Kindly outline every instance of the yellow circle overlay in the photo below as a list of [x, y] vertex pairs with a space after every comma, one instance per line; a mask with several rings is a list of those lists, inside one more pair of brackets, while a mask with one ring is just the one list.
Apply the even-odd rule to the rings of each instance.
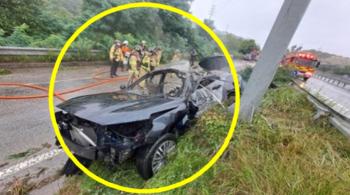
[[[81, 169], [86, 175], [98, 182], [108, 187], [125, 192], [143, 194], [158, 193], [168, 191], [181, 187], [197, 179], [213, 166], [223, 153], [228, 146], [233, 135], [237, 123], [239, 111], [240, 99], [240, 94], [239, 83], [234, 65], [229, 53], [222, 41], [218, 37], [207, 25], [197, 18], [189, 13], [177, 8], [167, 5], [157, 3], [143, 2], [137, 3], [130, 3], [111, 8], [100, 13], [91, 18], [78, 28], [67, 41], [61, 50], [58, 56], [53, 69], [50, 81], [48, 96], [49, 113], [50, 113], [51, 122], [58, 140], [62, 147], [62, 148], [75, 165]], [[229, 65], [233, 78], [235, 90], [235, 103], [233, 119], [228, 133], [222, 145], [212, 159], [199, 170], [191, 176], [171, 185], [155, 188], [149, 188], [145, 189], [128, 187], [116, 184], [108, 181], [96, 175], [79, 162], [66, 145], [60, 132], [56, 120], [54, 106], [54, 89], [56, 76], [61, 62], [65, 54], [72, 43], [79, 35], [81, 33], [93, 23], [110, 14], [129, 9], [133, 9], [135, 8], [153, 8], [165, 10], [178, 14], [186, 18], [200, 26], [204, 30], [205, 30], [218, 45], [222, 51]]]

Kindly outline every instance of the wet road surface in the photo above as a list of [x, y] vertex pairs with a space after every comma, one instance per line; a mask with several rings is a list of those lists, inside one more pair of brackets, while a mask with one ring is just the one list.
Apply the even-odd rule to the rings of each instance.
[[349, 117], [350, 119], [350, 91], [340, 87], [336, 86], [317, 78], [312, 77], [306, 82], [305, 87], [313, 94], [317, 96], [318, 95], [326, 99], [325, 103], [329, 106], [345, 116]]
[[[7, 185], [10, 182], [27, 175], [35, 175], [39, 173], [41, 175], [32, 179], [40, 181], [43, 178], [53, 176], [62, 167], [67, 157], [61, 152], [51, 154], [57, 147], [53, 146], [55, 142], [53, 129], [52, 129], [49, 115], [47, 98], [39, 99], [11, 100], [0, 100], [0, 136], [1, 140], [0, 145], [0, 190], [4, 189]], [[108, 78], [109, 74], [109, 66], [97, 66], [81, 67], [77, 67], [72, 67], [62, 68], [57, 75], [57, 80], [55, 90], [58, 91], [68, 89], [95, 82], [97, 81], [92, 78], [96, 73], [104, 72], [97, 77], [102, 78]], [[14, 69], [10, 75], [0, 76], [0, 82], [33, 83], [44, 87], [48, 87], [51, 74], [51, 68], [33, 68], [29, 69]], [[82, 95], [103, 92], [115, 91], [119, 89], [119, 85], [126, 82], [120, 81], [116, 81], [96, 87], [84, 90], [62, 96], [67, 99]], [[45, 92], [25, 88], [13, 87], [0, 87], [0, 96], [11, 96], [41, 94]], [[55, 104], [61, 103], [61, 100], [55, 99]], [[31, 167], [25, 167], [38, 162], [41, 162]], [[40, 158], [45, 153], [50, 155]], [[16, 165], [21, 165], [17, 167], [12, 167]]]
[[[30, 178], [30, 182], [37, 184], [42, 190], [34, 189], [30, 192], [33, 194], [51, 194], [57, 191], [62, 184], [64, 179], [56, 176], [58, 171], [61, 169], [67, 158], [64, 153], [58, 150], [54, 145], [55, 141], [55, 136], [51, 124], [49, 114], [47, 98], [39, 99], [13, 100], [0, 100], [0, 195], [7, 188], [18, 181]], [[61, 67], [57, 75], [56, 82], [55, 91], [60, 91], [73, 88], [98, 81], [92, 77], [98, 73], [98, 77], [108, 79], [109, 77], [109, 66], [96, 65], [96, 66]], [[12, 69], [12, 74], [0, 76], [0, 82], [6, 82], [29, 83], [36, 84], [44, 87], [48, 87], [52, 69], [50, 68], [28, 68], [24, 69]], [[125, 83], [125, 81], [116, 81], [92, 88], [62, 96], [67, 99], [82, 95], [119, 90], [120, 85]], [[11, 96], [41, 94], [45, 92], [25, 88], [13, 87], [4, 87], [0, 86], [0, 96]], [[241, 70], [245, 67], [251, 65], [242, 61], [235, 61], [236, 70]], [[55, 98], [55, 105], [59, 104], [61, 101]], [[127, 73], [121, 73], [122, 76]]]

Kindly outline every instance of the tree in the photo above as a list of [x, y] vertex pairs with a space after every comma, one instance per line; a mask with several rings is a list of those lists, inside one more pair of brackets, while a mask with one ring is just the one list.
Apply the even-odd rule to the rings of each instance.
[[[27, 30], [28, 35], [37, 37], [44, 38], [51, 34], [60, 34], [65, 32], [67, 24], [71, 23], [73, 18], [76, 16], [66, 7], [62, 5], [68, 6], [64, 3], [71, 3], [73, 0], [64, 0], [60, 1], [50, 0], [0, 0], [0, 28], [4, 30], [5, 32], [4, 36], [9, 36], [14, 31], [14, 27], [19, 26], [24, 23], [29, 26], [28, 31]], [[80, 5], [77, 2], [71, 4], [71, 7], [76, 7]]]
[[27, 34], [27, 32], [29, 28], [29, 26], [25, 24], [21, 24], [23, 25], [17, 26], [15, 27], [13, 33], [8, 37], [7, 38], [7, 45], [14, 46], [26, 46], [30, 45], [33, 41], [33, 38]]
[[231, 33], [225, 32], [215, 31], [222, 40], [226, 46], [228, 50], [232, 53], [240, 51], [239, 50], [239, 46], [240, 46], [243, 39], [238, 37]]
[[60, 48], [64, 45], [65, 41], [65, 39], [62, 35], [54, 34], [49, 35], [46, 39], [42, 40], [38, 40], [34, 41], [31, 45], [35, 47], [55, 48]]
[[254, 50], [259, 50], [259, 46], [256, 44], [255, 40], [250, 39], [248, 40], [244, 40], [240, 43], [239, 48], [239, 52], [241, 52], [243, 54], [247, 54], [253, 51]]
[[1, 0], [0, 3], [0, 28], [4, 30], [5, 32], [5, 36], [9, 35], [14, 31], [14, 27], [22, 24], [25, 23], [29, 26], [34, 26], [38, 25], [36, 18], [37, 14], [40, 13], [40, 5], [44, 2], [41, 0], [28, 0], [24, 1], [14, 0]]
[[[157, 9], [139, 8], [111, 14], [96, 22], [83, 32], [72, 46], [82, 51], [86, 47], [96, 49], [108, 50], [114, 39], [124, 40], [128, 40], [131, 46], [138, 44], [143, 40], [147, 41], [149, 47], [160, 46], [164, 51], [163, 53], [164, 59], [170, 59], [175, 50], [179, 50], [185, 52], [195, 48], [200, 56], [213, 55], [218, 49], [216, 45], [208, 34], [199, 27], [193, 24], [188, 20], [181, 16], [167, 11]], [[102, 11], [121, 4], [133, 2], [139, 2], [139, 0], [63, 0], [59, 1], [53, 0], [29, 0], [25, 1], [17, 0], [4, 0], [0, 2], [0, 19], [5, 22], [0, 23], [0, 44], [5, 45], [46, 47], [61, 47], [64, 42], [75, 30], [79, 26], [93, 16]], [[156, 2], [173, 6], [189, 12], [192, 0], [152, 0], [152, 2]], [[210, 27], [214, 28], [214, 22], [210, 20], [205, 21]]]
[[7, 42], [5, 38], [4, 37], [5, 31], [4, 30], [0, 28], [0, 46], [3, 46], [7, 44]]

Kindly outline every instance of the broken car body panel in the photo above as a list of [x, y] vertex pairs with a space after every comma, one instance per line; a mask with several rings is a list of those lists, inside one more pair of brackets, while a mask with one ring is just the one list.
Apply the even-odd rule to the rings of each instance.
[[221, 102], [227, 99], [228, 91], [233, 91], [233, 85], [230, 73], [224, 72], [219, 72], [209, 73], [205, 71], [185, 71], [172, 68], [159, 69], [147, 74], [129, 86], [122, 90], [114, 92], [88, 95], [73, 98], [56, 106], [61, 110], [55, 113], [60, 130], [65, 142], [75, 155], [91, 160], [102, 159], [113, 164], [120, 163], [132, 156], [137, 149], [156, 143], [162, 136], [170, 134], [177, 135], [182, 134], [189, 121], [195, 117], [198, 111], [202, 111], [215, 102]]
[[179, 105], [179, 101], [161, 97], [148, 97], [125, 92], [114, 92], [112, 93], [107, 93], [88, 95], [71, 99], [57, 106], [59, 108], [75, 116], [103, 126], [107, 125], [111, 125], [119, 123], [126, 123], [136, 121], [146, 120], [150, 118], [152, 114], [166, 110], [175, 108]]
[[[92, 153], [96, 153], [99, 150], [103, 151], [112, 146], [118, 148], [120, 152], [124, 150], [133, 150], [142, 145], [154, 143], [162, 134], [174, 131], [174, 127], [186, 124], [182, 121], [190, 111], [188, 106], [188, 97], [192, 88], [189, 75], [174, 69], [166, 69], [164, 70], [158, 70], [146, 75], [124, 90], [110, 93], [105, 93], [82, 96], [71, 99], [57, 106], [62, 111], [56, 113], [58, 123], [63, 136], [67, 142], [71, 150], [77, 155], [94, 160], [98, 158], [98, 155], [87, 154], [86, 147], [91, 148], [96, 144], [95, 150], [88, 150]], [[174, 88], [165, 85], [171, 81], [178, 81]], [[86, 133], [85, 130], [88, 126], [93, 129], [92, 133]], [[80, 149], [85, 146], [84, 150]], [[82, 154], [80, 150], [84, 151]], [[128, 143], [123, 145], [122, 143]]]

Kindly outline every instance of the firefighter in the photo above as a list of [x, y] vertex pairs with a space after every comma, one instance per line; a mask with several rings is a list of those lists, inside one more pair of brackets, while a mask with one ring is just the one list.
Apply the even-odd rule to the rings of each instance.
[[151, 53], [147, 51], [146, 52], [145, 50], [144, 55], [141, 62], [140, 73], [140, 77], [141, 77], [147, 73], [151, 70], [150, 66], [151, 58]]
[[[141, 77], [145, 75], [149, 72], [151, 71], [150, 63], [151, 61], [150, 54], [151, 56], [150, 52], [146, 51], [144, 51], [144, 55], [141, 61], [140, 72], [138, 73], [140, 73], [139, 77]], [[140, 85], [143, 89], [145, 86], [145, 81], [141, 81], [143, 82], [140, 82]]]
[[158, 58], [157, 51], [156, 49], [152, 50], [151, 49], [150, 56], [150, 71], [153, 71], [158, 65], [157, 66], [158, 62]]
[[139, 52], [140, 49], [137, 45], [136, 48], [131, 51], [128, 64], [129, 64], [129, 72], [128, 85], [129, 85], [135, 81], [135, 80], [139, 78], [139, 65], [141, 61], [140, 55]]
[[144, 40], [142, 40], [140, 46], [141, 51], [140, 49], [141, 56], [143, 59], [144, 56], [146, 51], [147, 53], [148, 49], [146, 45], [147, 42]]
[[111, 78], [117, 76], [117, 68], [122, 66], [123, 61], [124, 57], [121, 48], [121, 44], [119, 40], [116, 40], [110, 49], [109, 56], [111, 64], [111, 68], [110, 73]]
[[195, 49], [192, 49], [191, 53], [190, 54], [190, 65], [193, 66], [194, 66], [194, 63], [196, 59], [197, 55], [197, 53]]
[[122, 70], [125, 71], [129, 70], [128, 69], [128, 64], [130, 53], [130, 48], [128, 46], [128, 41], [126, 40], [124, 40], [122, 45], [121, 47], [123, 54], [124, 57], [123, 66]]
[[157, 57], [156, 67], [159, 67], [160, 65], [160, 63], [162, 55], [162, 49], [159, 47], [157, 47], [155, 52]]
[[141, 45], [141, 51], [144, 52], [148, 50], [146, 44], [147, 42], [144, 40], [142, 40], [141, 43], [140, 47]]

